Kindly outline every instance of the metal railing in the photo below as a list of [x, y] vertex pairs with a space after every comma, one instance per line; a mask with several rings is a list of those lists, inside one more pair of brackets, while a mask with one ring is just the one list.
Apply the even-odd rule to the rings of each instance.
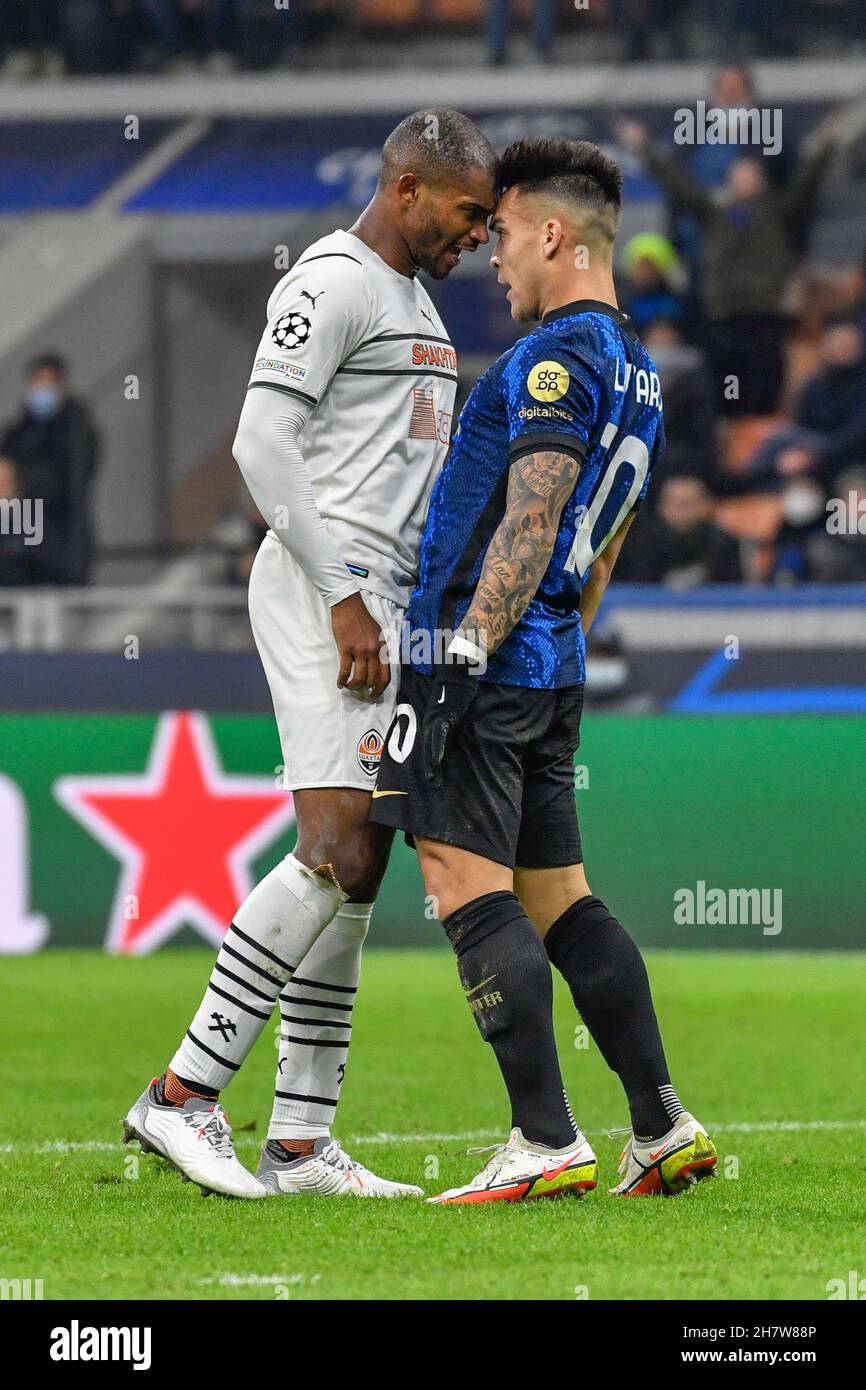
[[158, 586], [0, 589], [0, 651], [119, 651], [132, 639], [163, 649], [184, 648], [203, 651], [252, 649], [252, 640], [247, 613], [247, 593], [244, 587], [191, 585], [164, 590]]

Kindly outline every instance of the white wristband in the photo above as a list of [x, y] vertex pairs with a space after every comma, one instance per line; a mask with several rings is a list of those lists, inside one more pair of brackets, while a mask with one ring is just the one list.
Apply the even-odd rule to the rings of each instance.
[[447, 649], [447, 654], [463, 656], [480, 663], [486, 659], [486, 652], [482, 647], [466, 638], [456, 634], [452, 639]]

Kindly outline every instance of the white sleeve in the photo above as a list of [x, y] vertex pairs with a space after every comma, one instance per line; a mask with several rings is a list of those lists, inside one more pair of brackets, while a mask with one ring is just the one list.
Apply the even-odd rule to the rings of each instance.
[[357, 583], [338, 554], [317, 507], [299, 441], [313, 408], [310, 404], [266, 387], [248, 390], [232, 450], [250, 493], [264, 518], [331, 606], [359, 590]]
[[270, 383], [314, 406], [322, 396], [339, 366], [363, 339], [371, 320], [372, 308], [363, 264], [347, 253], [329, 253], [304, 262], [303, 257], [276, 287], [268, 303], [268, 321], [256, 354], [250, 383]]

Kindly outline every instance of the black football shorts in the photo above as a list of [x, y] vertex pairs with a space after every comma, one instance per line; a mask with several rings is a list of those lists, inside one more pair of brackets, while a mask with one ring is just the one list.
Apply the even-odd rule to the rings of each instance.
[[578, 747], [584, 687], [574, 686], [556, 690], [536, 689], [479, 682], [479, 690], [468, 711], [449, 736], [443, 766], [443, 788], [437, 789], [424, 776], [421, 732], [428, 701], [439, 688], [437, 680], [404, 666], [398, 702], [385, 742], [370, 811], [371, 821], [403, 830], [409, 843], [419, 836], [462, 848], [512, 868], [554, 868], [582, 862], [574, 783], [574, 755]]

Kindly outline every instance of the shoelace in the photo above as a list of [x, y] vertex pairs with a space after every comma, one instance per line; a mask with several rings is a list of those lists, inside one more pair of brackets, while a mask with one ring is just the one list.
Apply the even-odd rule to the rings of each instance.
[[486, 1162], [471, 1184], [473, 1186], [482, 1185], [482, 1180], [496, 1177], [507, 1158], [510, 1143], [495, 1143], [490, 1145], [470, 1147], [466, 1151], [468, 1155], [478, 1155], [491, 1152], [491, 1156]]
[[[217, 1154], [223, 1158], [231, 1158], [235, 1156], [231, 1136], [231, 1128], [222, 1105], [216, 1104], [211, 1111], [196, 1111], [185, 1117]], [[202, 1114], [207, 1114], [207, 1119], [202, 1123], [200, 1122]]]
[[631, 1127], [617, 1127], [607, 1131], [608, 1137], [612, 1138], [616, 1138], [624, 1136], [629, 1136], [628, 1141], [620, 1157], [618, 1172], [621, 1175], [625, 1174], [631, 1154], [633, 1142], [633, 1132]]
[[321, 1160], [350, 1176], [360, 1168], [342, 1148], [338, 1140], [332, 1139], [330, 1143], [324, 1148], [318, 1156]]

